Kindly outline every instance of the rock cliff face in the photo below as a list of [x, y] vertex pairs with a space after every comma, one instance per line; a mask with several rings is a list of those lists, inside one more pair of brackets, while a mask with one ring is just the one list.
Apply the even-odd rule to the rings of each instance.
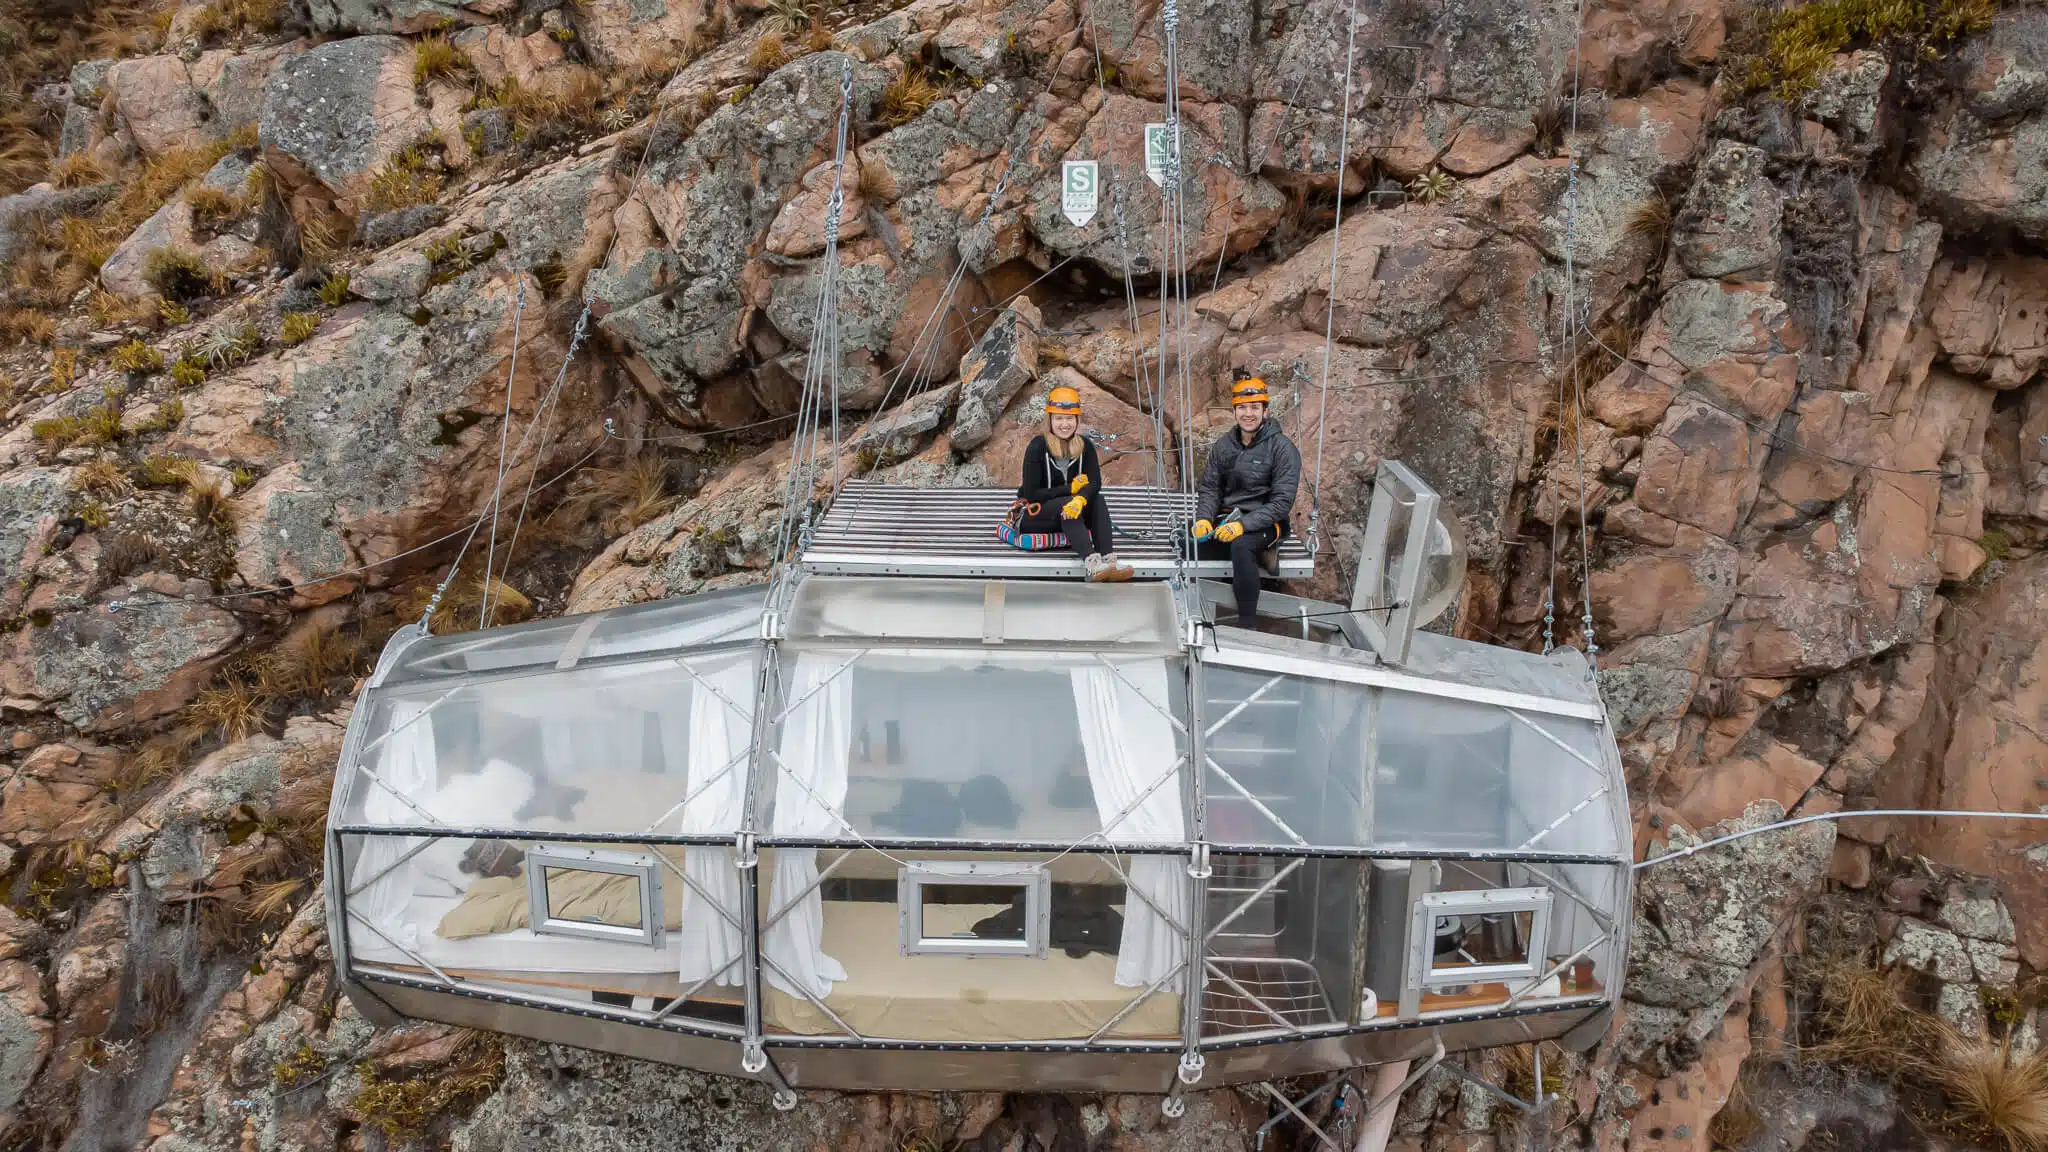
[[[1234, 376], [1260, 374], [1309, 460], [1302, 505], [1332, 552], [1302, 592], [1344, 600], [1377, 462], [1398, 456], [1442, 489], [1472, 548], [1458, 633], [1518, 647], [1594, 642], [1646, 855], [1790, 816], [1868, 807], [2048, 811], [2048, 382], [2048, 13], [1908, 0], [1882, 19], [1850, 0], [1765, 15], [1716, 2], [1183, 1], [1178, 7], [1189, 314], [1160, 340], [1161, 192], [1142, 172], [1141, 125], [1162, 119], [1168, 79], [1159, 0], [922, 0], [826, 6], [698, 0], [597, 0], [576, 4], [187, 1], [122, 58], [10, 65], [58, 159], [1, 204], [0, 384], [0, 1146], [29, 1149], [790, 1148], [1158, 1149], [1248, 1147], [1266, 1103], [1228, 1090], [1203, 1095], [1177, 1123], [1134, 1098], [821, 1096], [778, 1116], [755, 1085], [427, 1026], [379, 1032], [333, 995], [319, 886], [319, 823], [356, 680], [396, 624], [419, 616], [472, 523], [490, 524], [434, 617], [442, 630], [697, 592], [766, 578], [802, 383], [826, 345], [814, 329], [843, 75], [852, 101], [837, 280], [847, 468], [919, 485], [1009, 483], [1050, 387], [1077, 387], [1116, 483], [1155, 475], [1153, 379], [1186, 369], [1195, 403], [1164, 418], [1212, 436]], [[2048, 843], [2031, 823], [1871, 818], [1765, 835], [1641, 873], [1627, 1006], [1608, 1041], [1551, 1087], [1551, 1148], [1847, 1147], [1840, 1099], [1862, 1099], [1863, 1146], [1914, 1147], [1927, 1120], [1858, 1065], [1787, 1074], [1818, 955], [1856, 954], [1905, 983], [1950, 1030], [2033, 1052], [2048, 945]], [[1536, 1136], [1481, 1091], [1439, 1071], [1403, 1103], [1397, 1148], [1506, 1149]], [[1103, 210], [1078, 228], [1059, 212], [1062, 160], [1103, 162]], [[1499, 1054], [1470, 1059], [1474, 1075], [1512, 1081]]]

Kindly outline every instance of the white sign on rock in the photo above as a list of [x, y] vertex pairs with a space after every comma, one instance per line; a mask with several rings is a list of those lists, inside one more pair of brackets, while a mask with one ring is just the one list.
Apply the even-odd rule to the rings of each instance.
[[1168, 125], [1163, 123], [1153, 123], [1144, 125], [1145, 167], [1147, 176], [1155, 185], [1163, 187], [1167, 170], [1175, 149]]
[[1097, 160], [1068, 160], [1063, 163], [1061, 207], [1064, 217], [1075, 227], [1086, 226], [1097, 213], [1099, 202], [1099, 173]]

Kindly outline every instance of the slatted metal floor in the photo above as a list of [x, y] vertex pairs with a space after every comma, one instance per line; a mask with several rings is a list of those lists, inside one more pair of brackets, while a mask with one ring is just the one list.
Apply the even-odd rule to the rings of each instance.
[[[810, 571], [834, 574], [946, 576], [1005, 578], [1080, 578], [1084, 565], [1068, 551], [1026, 552], [1001, 541], [997, 529], [1015, 497], [1014, 490], [994, 488], [920, 488], [853, 480], [841, 491], [814, 532], [801, 561]], [[1110, 486], [1104, 489], [1116, 534], [1116, 553], [1140, 578], [1167, 579], [1175, 573], [1174, 523], [1191, 514], [1192, 496], [1159, 488]], [[1313, 574], [1312, 560], [1299, 537], [1291, 537], [1280, 544], [1279, 576], [1302, 579]], [[1194, 572], [1203, 576], [1229, 576], [1227, 560], [1195, 561]]]

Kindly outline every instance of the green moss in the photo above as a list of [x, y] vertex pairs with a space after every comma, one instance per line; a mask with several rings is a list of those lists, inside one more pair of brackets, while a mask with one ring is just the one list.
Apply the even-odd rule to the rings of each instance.
[[2012, 551], [2012, 540], [2008, 534], [1999, 529], [1989, 529], [1976, 541], [1986, 555], [1987, 561], [1998, 561], [2006, 559]]
[[289, 1055], [277, 1062], [272, 1068], [272, 1079], [278, 1086], [287, 1088], [308, 1082], [324, 1073], [327, 1068], [327, 1059], [307, 1042], [302, 1039], [299, 1046]]
[[1997, 9], [1996, 0], [1818, 0], [1757, 17], [1751, 36], [1759, 42], [1748, 53], [1738, 52], [1730, 64], [1731, 77], [1742, 92], [1769, 92], [1784, 101], [1796, 101], [1814, 88], [1837, 54], [1860, 44], [1892, 46], [1931, 58], [1950, 42], [1990, 26]]

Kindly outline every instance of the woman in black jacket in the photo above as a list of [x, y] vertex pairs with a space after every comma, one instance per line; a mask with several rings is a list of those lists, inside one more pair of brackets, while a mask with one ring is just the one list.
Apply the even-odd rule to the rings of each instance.
[[1018, 531], [1033, 535], [1063, 534], [1070, 548], [1083, 559], [1089, 582], [1129, 581], [1134, 570], [1120, 563], [1114, 552], [1112, 525], [1103, 495], [1099, 460], [1094, 445], [1079, 433], [1081, 397], [1071, 386], [1054, 388], [1046, 400], [1046, 430], [1032, 440], [1025, 451], [1018, 497], [1027, 503]]

